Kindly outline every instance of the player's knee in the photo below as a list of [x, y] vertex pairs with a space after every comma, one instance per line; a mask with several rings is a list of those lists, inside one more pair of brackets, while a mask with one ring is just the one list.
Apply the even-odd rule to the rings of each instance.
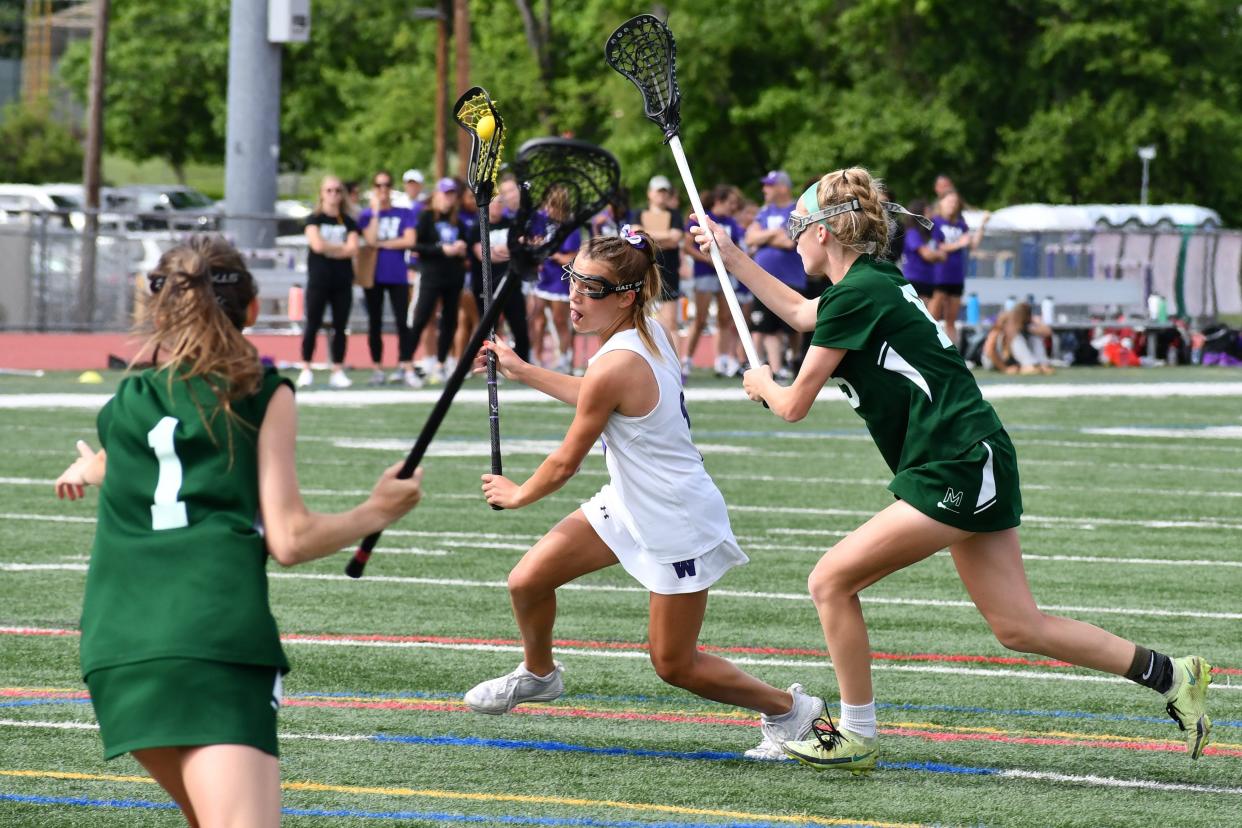
[[540, 582], [533, 573], [529, 572], [520, 566], [510, 572], [507, 581], [507, 586], [512, 600], [516, 603], [521, 604], [533, 600], [539, 595], [543, 588]]
[[1039, 651], [1040, 629], [1040, 617], [1006, 617], [995, 619], [989, 619], [990, 626], [998, 642], [1008, 650], [1025, 653], [1035, 652]]
[[690, 683], [694, 670], [694, 654], [683, 655], [679, 654], [659, 653], [652, 650], [650, 657], [654, 669], [660, 679], [670, 685], [684, 688]]
[[817, 607], [827, 606], [853, 593], [850, 586], [845, 583], [840, 573], [834, 572], [831, 567], [817, 566], [812, 571], [808, 577], [807, 588], [812, 600]]

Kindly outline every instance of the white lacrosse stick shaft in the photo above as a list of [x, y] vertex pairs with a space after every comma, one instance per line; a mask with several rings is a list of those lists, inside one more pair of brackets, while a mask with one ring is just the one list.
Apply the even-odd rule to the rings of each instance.
[[[717, 244], [712, 237], [710, 247], [710, 256], [746, 356], [748, 362], [751, 368], [756, 368], [761, 364], [755, 349], [752, 337], [723, 263]], [[707, 213], [702, 203], [685, 155], [679, 136], [673, 135], [669, 143], [696, 216], [705, 217]]]

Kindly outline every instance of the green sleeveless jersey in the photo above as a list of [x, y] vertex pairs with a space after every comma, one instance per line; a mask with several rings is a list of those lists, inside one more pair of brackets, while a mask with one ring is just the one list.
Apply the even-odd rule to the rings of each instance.
[[[161, 658], [178, 657], [288, 668], [269, 603], [265, 569], [268, 557], [259, 522], [257, 443], [259, 429], [272, 394], [286, 381], [269, 368], [257, 394], [234, 402], [233, 409], [247, 425], [229, 424], [222, 412], [211, 418], [217, 397], [202, 378], [169, 380], [168, 371], [152, 369], [124, 379], [97, 417], [98, 436], [107, 454], [106, 473], [100, 492], [97, 526], [87, 578], [81, 625], [80, 657], [84, 676], [97, 669]], [[212, 427], [204, 426], [200, 405]]]
[[862, 417], [892, 473], [933, 461], [956, 458], [1003, 426], [991, 405], [982, 398], [978, 385], [955, 347], [937, 326], [913, 288], [894, 265], [865, 254], [858, 258], [841, 281], [828, 287], [821, 296], [812, 345], [847, 350], [833, 377], [856, 412]]

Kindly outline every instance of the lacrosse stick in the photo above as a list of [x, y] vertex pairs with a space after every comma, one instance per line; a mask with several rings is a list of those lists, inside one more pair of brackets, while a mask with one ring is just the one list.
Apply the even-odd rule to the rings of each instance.
[[[661, 127], [672, 152], [695, 213], [705, 222], [707, 214], [703, 206], [680, 140], [680, 93], [676, 78], [676, 45], [672, 33], [664, 23], [652, 15], [642, 14], [628, 20], [612, 33], [605, 46], [605, 60], [608, 65], [633, 83], [642, 95], [645, 116]], [[760, 363], [746, 322], [726, 271], [717, 244], [711, 239], [710, 252], [713, 265], [750, 366], [757, 367]]]
[[[513, 167], [521, 188], [521, 205], [509, 234], [509, 247], [512, 252], [511, 264], [470, 338], [463, 353], [397, 476], [402, 479], [409, 478], [420, 463], [473, 363], [469, 356], [477, 353], [510, 294], [517, 289], [522, 274], [534, 274], [539, 264], [612, 199], [620, 186], [620, 166], [610, 153], [586, 142], [555, 138], [529, 140], [520, 148]], [[381, 534], [377, 532], [365, 538], [347, 565], [346, 574], [354, 578], [360, 578]], [[556, 201], [555, 211], [547, 207]]]
[[[485, 89], [476, 86], [466, 91], [455, 104], [453, 116], [458, 125], [471, 136], [471, 152], [466, 181], [476, 199], [480, 239], [483, 310], [485, 316], [493, 301], [493, 293], [488, 212], [496, 181], [500, 157], [504, 147], [505, 125]], [[491, 462], [491, 474], [502, 474], [498, 399], [495, 353], [487, 351], [486, 378], [488, 397]], [[487, 332], [487, 339], [495, 340], [494, 324]], [[501, 510], [501, 506], [491, 506], [495, 510]]]

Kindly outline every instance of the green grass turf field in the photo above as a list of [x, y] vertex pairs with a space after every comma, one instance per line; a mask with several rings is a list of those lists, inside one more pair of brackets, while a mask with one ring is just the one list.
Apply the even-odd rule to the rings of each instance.
[[[1192, 764], [1159, 696], [1135, 685], [1003, 650], [992, 638], [942, 554], [888, 578], [863, 593], [876, 661], [883, 767], [867, 779], [739, 758], [760, 739], [755, 717], [661, 684], [644, 656], [646, 598], [618, 566], [562, 592], [557, 630], [568, 692], [560, 701], [493, 718], [468, 713], [459, 698], [474, 682], [510, 671], [520, 657], [503, 582], [527, 546], [603, 482], [603, 459], [595, 454], [561, 493], [519, 512], [492, 513], [478, 496], [478, 477], [488, 466], [485, 406], [455, 405], [427, 461], [424, 504], [385, 535], [364, 580], [343, 579], [344, 554], [294, 570], [270, 566], [272, 601], [292, 662], [281, 719], [286, 825], [497, 824], [582, 826], [860, 824], [1215, 826], [1242, 823], [1242, 396], [1167, 396], [1171, 381], [1219, 388], [1235, 374], [1187, 368], [1128, 372], [1085, 369], [1034, 381], [987, 380], [1020, 455], [1026, 516], [1023, 535], [1032, 589], [1040, 602], [1170, 654], [1202, 653], [1220, 668], [1210, 700], [1216, 728], [1207, 756]], [[74, 456], [74, 439], [94, 439], [94, 410], [33, 394], [106, 394], [120, 376], [111, 372], [102, 386], [81, 386], [65, 375], [0, 378], [0, 825], [174, 826], [182, 819], [129, 757], [105, 764], [77, 668], [76, 628], [96, 502], [58, 503], [50, 483]], [[890, 502], [887, 470], [853, 412], [839, 401], [820, 401], [805, 422], [791, 427], [746, 401], [694, 401], [688, 402], [696, 439], [730, 506], [734, 530], [752, 559], [714, 589], [701, 640], [780, 687], [798, 680], [835, 706], [835, 686], [805, 582], [814, 561], [841, 535]], [[326, 406], [304, 396], [298, 470], [311, 508], [335, 511], [358, 502], [382, 468], [403, 456], [431, 406], [427, 403]], [[556, 403], [506, 402], [501, 390], [506, 472], [527, 474], [564, 433], [571, 411]], [[1066, 396], [1110, 382], [1129, 396]], [[695, 376], [690, 390], [736, 388], [735, 384]], [[1025, 396], [1036, 385], [1052, 396]]]

